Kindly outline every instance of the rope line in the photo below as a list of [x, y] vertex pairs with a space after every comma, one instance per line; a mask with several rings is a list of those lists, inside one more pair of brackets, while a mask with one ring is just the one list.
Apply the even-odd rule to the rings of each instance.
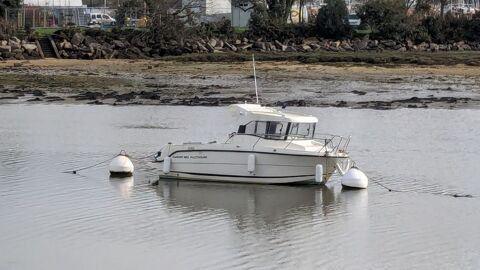
[[[84, 167], [83, 167], [76, 169], [64, 171], [63, 173], [69, 173], [76, 174], [77, 172], [85, 170], [99, 166], [111, 161], [112, 160], [118, 156], [119, 155], [116, 155], [106, 160]], [[148, 158], [154, 157], [156, 153], [151, 154], [137, 158], [134, 157], [126, 154], [126, 153], [123, 149], [120, 153], [120, 155], [124, 155], [129, 158], [134, 159], [132, 160], [142, 161]]]
[[411, 192], [424, 194], [437, 195], [447, 196], [457, 198], [472, 198], [476, 197], [471, 194], [451, 193], [431, 192], [414, 191], [396, 190], [388, 187], [374, 179], [370, 179], [372, 182], [385, 189], [389, 191], [390, 192], [398, 192], [407, 193]]
[[83, 167], [77, 169], [64, 171], [63, 173], [70, 173], [75, 174], [79, 171], [85, 170], [88, 169], [93, 168], [106, 163], [110, 161], [119, 155], [115, 155], [115, 156], [108, 159], [94, 164], [89, 166]]

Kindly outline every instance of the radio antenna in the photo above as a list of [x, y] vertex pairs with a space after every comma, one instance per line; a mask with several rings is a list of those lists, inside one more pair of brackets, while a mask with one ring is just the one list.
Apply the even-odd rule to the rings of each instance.
[[257, 85], [256, 72], [255, 65], [255, 61], [254, 54], [252, 54], [253, 66], [254, 79], [255, 89], [256, 99], [256, 103], [259, 104], [258, 90]]

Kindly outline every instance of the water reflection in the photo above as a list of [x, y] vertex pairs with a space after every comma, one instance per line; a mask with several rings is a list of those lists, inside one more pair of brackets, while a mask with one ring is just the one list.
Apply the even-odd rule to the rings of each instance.
[[125, 177], [118, 177], [110, 176], [109, 179], [110, 184], [115, 188], [124, 199], [130, 198], [134, 185], [134, 178], [133, 176]]
[[278, 223], [288, 215], [304, 216], [311, 216], [315, 214], [327, 215], [335, 210], [336, 203], [339, 199], [354, 203], [366, 203], [366, 192], [355, 193], [354, 191], [348, 193], [342, 192], [337, 186], [299, 185], [290, 186], [280, 185], [266, 185], [219, 183], [192, 181], [161, 180], [156, 190], [157, 194], [164, 199], [165, 204], [171, 209], [180, 209], [185, 212], [198, 212], [213, 209], [226, 210], [232, 219], [241, 220], [259, 216], [265, 223], [270, 224]]

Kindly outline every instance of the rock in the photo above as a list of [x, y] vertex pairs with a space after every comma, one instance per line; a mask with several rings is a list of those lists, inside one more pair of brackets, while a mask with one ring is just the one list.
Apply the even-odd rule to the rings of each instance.
[[7, 46], [8, 44], [9, 43], [5, 40], [0, 40], [0, 46]]
[[22, 46], [23, 49], [29, 54], [30, 54], [34, 51], [38, 49], [37, 48], [36, 44], [28, 43], [24, 43]]
[[10, 40], [9, 41], [9, 45], [11, 46], [12, 50], [18, 49], [22, 49], [21, 48], [20, 42], [16, 42], [16, 41], [12, 39]]
[[427, 43], [423, 42], [417, 46], [417, 49], [421, 51], [422, 51], [426, 50], [427, 46], [428, 48], [429, 46]]
[[303, 44], [299, 46], [299, 50], [304, 52], [308, 52], [312, 51], [312, 49], [309, 45], [305, 44]]
[[64, 58], [68, 58], [69, 56], [69, 54], [64, 50], [60, 50], [59, 53], [60, 57]]
[[119, 49], [121, 49], [125, 48], [125, 44], [122, 41], [118, 40], [114, 40], [110, 43], [115, 47], [113, 48]]
[[208, 42], [209, 45], [213, 48], [215, 48], [217, 44], [217, 40], [213, 38], [211, 38]]
[[21, 40], [14, 36], [14, 37], [11, 38], [11, 40], [13, 40], [15, 42], [20, 44], [21, 42]]
[[344, 49], [346, 51], [354, 51], [354, 50], [350, 44], [349, 42], [344, 40], [344, 41], [341, 42], [340, 47]]
[[314, 50], [315, 51], [320, 49], [322, 47], [318, 44], [316, 43], [312, 43], [308, 45], [313, 49], [311, 50]]
[[258, 41], [253, 44], [253, 48], [255, 48], [265, 51], [266, 49], [265, 43], [260, 41]]
[[200, 52], [208, 52], [208, 49], [204, 46], [201, 44], [197, 42], [197, 45]]
[[439, 51], [439, 45], [434, 43], [430, 43], [430, 46], [429, 47], [431, 51], [435, 52]]
[[101, 49], [102, 46], [98, 43], [91, 43], [87, 46], [89, 46], [91, 52], [93, 53], [95, 50], [100, 49]]
[[353, 43], [353, 49], [356, 50], [365, 50], [367, 47], [369, 43], [368, 39], [364, 39], [362, 40], [356, 39]]
[[285, 52], [296, 52], [297, 50], [292, 46], [287, 46], [285, 50]]
[[18, 54], [14, 54], [16, 55], [14, 56], [16, 60], [24, 60], [25, 59], [22, 53], [16, 53]]
[[397, 48], [397, 51], [402, 52], [406, 52], [407, 50], [407, 48], [402, 46], [402, 48], [401, 46], [398, 50]]
[[[97, 43], [98, 44], [96, 40], [94, 40], [96, 39], [90, 36], [85, 36], [83, 43], [88, 46], [90, 46], [90, 44], [95, 43]], [[74, 44], [73, 41], [72, 43]]]
[[82, 42], [83, 44], [83, 42], [85, 38], [81, 33], [78, 32], [74, 34], [71, 40], [71, 43], [76, 46], [79, 46]]
[[238, 39], [236, 39], [234, 43], [235, 45], [239, 45], [242, 44], [242, 41]]
[[406, 39], [406, 48], [408, 49], [412, 49], [414, 45], [412, 41], [410, 39]]
[[388, 48], [393, 47], [397, 44], [396, 43], [394, 40], [385, 40], [381, 41], [381, 44]]
[[63, 49], [68, 50], [72, 50], [73, 48], [73, 46], [71, 42], [65, 41], [63, 44]]
[[241, 50], [247, 50], [253, 47], [253, 44], [249, 43], [251, 44], [247, 44], [240, 47]]
[[0, 48], [0, 53], [10, 53], [12, 50], [11, 46], [7, 45], [1, 45]]
[[237, 50], [236, 46], [228, 43], [229, 42], [224, 41], [226, 42], [224, 42], [226, 47], [230, 50], [234, 52], [238, 51]]
[[274, 43], [277, 49], [278, 49], [283, 52], [286, 51], [287, 48], [288, 47], [277, 40], [275, 40]]
[[206, 43], [205, 46], [207, 48], [208, 52], [213, 53], [215, 50], [213, 46], [212, 47], [210, 43]]

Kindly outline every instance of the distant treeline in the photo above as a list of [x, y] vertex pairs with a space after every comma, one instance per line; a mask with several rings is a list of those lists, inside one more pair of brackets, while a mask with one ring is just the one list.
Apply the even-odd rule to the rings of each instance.
[[384, 40], [389, 39], [397, 41], [411, 40], [416, 43], [427, 42], [444, 43], [464, 40], [473, 41], [480, 41], [480, 13], [469, 16], [461, 14], [444, 13], [439, 14], [433, 11], [431, 4], [423, 1], [417, 1], [413, 9], [406, 6], [404, 1], [392, 0], [369, 0], [357, 10], [357, 14], [361, 19], [361, 26], [351, 27], [346, 19], [348, 11], [344, 0], [327, 0], [326, 5], [320, 9], [316, 18], [308, 23], [298, 24], [287, 24], [285, 20], [280, 20], [275, 17], [276, 13], [262, 4], [256, 5], [250, 21], [250, 30], [253, 35], [263, 36], [268, 39], [276, 39], [314, 37], [343, 40], [367, 35], [372, 39]]

